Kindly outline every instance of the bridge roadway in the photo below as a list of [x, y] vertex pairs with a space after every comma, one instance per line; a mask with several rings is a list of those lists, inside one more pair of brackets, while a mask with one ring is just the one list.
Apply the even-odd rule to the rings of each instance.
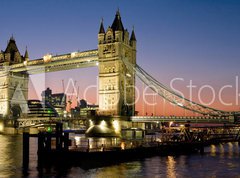
[[14, 64], [10, 66], [10, 71], [15, 72], [28, 72], [29, 74], [33, 74], [51, 72], [80, 68], [85, 67], [90, 67], [97, 66], [98, 64], [98, 50], [96, 49], [97, 50], [93, 50], [78, 52], [74, 52], [67, 54], [53, 56], [49, 54], [50, 55], [45, 55], [43, 58], [26, 61], [22, 63], [18, 64]]
[[194, 123], [234, 123], [234, 117], [235, 116], [214, 117], [216, 116], [132, 116], [131, 119], [132, 122], [140, 122], [144, 123], [151, 122], [170, 122], [185, 123], [189, 122]]
[[[166, 122], [185, 123], [189, 122], [194, 123], [232, 123], [232, 125], [235, 121], [233, 116], [218, 117], [208, 116], [181, 116], [132, 116], [128, 119], [133, 122], [143, 123], [152, 122]], [[87, 117], [69, 118], [58, 118], [50, 117], [52, 118], [46, 117], [37, 117], [35, 118], [21, 118], [17, 119], [18, 125], [19, 128], [28, 127], [33, 127], [38, 124], [60, 121], [67, 121], [65, 122], [72, 121], [77, 121], [82, 123], [86, 121]], [[126, 116], [123, 116], [124, 120], [126, 120]]]
[[33, 127], [39, 124], [50, 123], [52, 122], [53, 123], [61, 121], [67, 121], [65, 122], [72, 121], [77, 121], [82, 124], [86, 121], [86, 118], [85, 117], [71, 118], [72, 119], [61, 117], [36, 117], [32, 118], [21, 118], [17, 119], [18, 127], [18, 128]]

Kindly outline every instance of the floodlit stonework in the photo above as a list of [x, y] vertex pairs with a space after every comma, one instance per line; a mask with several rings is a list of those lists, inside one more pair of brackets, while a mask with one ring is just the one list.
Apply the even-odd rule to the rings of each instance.
[[8, 43], [7, 47], [5, 51], [1, 51], [0, 56], [0, 68], [1, 66], [0, 73], [0, 117], [11, 118], [17, 118], [27, 113], [27, 109], [28, 109], [27, 105], [28, 89], [28, 74], [26, 73], [15, 73], [11, 71], [10, 72], [10, 67], [17, 64], [22, 63], [25, 61], [28, 61], [28, 54], [27, 49], [23, 58], [23, 55], [22, 57], [18, 49], [14, 38], [12, 37], [11, 37]]
[[131, 63], [136, 64], [136, 40], [135, 35], [133, 30], [131, 36], [129, 40], [129, 32], [125, 29], [124, 29], [119, 11], [117, 11], [115, 18], [112, 25], [107, 28], [106, 33], [103, 24], [103, 22], [101, 22], [100, 28], [98, 36], [98, 44], [99, 66], [99, 115], [134, 115], [134, 111], [135, 89], [134, 90], [135, 82], [135, 75], [128, 70], [122, 60], [123, 58], [127, 58]]

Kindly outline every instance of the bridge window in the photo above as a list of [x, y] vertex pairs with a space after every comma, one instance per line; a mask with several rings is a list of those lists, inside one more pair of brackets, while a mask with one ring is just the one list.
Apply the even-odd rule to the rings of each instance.
[[107, 46], [105, 46], [103, 52], [104, 52], [108, 51]]

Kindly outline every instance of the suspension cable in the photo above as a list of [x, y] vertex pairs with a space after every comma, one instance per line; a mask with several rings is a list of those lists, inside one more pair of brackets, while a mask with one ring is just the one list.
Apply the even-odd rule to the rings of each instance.
[[129, 62], [127, 58], [123, 58], [123, 61], [129, 71], [137, 75], [141, 80], [144, 83], [150, 88], [164, 99], [173, 104], [184, 109], [192, 111], [200, 114], [212, 116], [227, 116], [232, 115], [235, 113], [220, 110], [210, 107], [191, 101], [178, 93], [170, 88], [164, 85], [158, 81], [149, 74], [142, 68], [136, 64], [135, 65]]

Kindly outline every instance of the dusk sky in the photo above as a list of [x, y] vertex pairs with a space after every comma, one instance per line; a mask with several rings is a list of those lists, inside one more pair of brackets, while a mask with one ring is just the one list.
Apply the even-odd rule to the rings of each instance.
[[[19, 50], [23, 55], [27, 45], [30, 59], [42, 58], [45, 54], [50, 53], [54, 55], [93, 49], [97, 49], [97, 36], [101, 18], [103, 18], [105, 29], [112, 24], [117, 9], [119, 7], [124, 27], [131, 31], [134, 25], [137, 42], [137, 63], [153, 76], [159, 81], [169, 86], [172, 79], [176, 77], [185, 79], [182, 81], [179, 80], [174, 83], [174, 87], [184, 93], [186, 98], [189, 98], [189, 92], [187, 86], [190, 80], [198, 87], [193, 89], [194, 100], [198, 102], [197, 95], [201, 86], [206, 85], [210, 85], [216, 90], [216, 98], [220, 89], [225, 85], [231, 85], [233, 88], [226, 88], [223, 92], [222, 98], [225, 102], [234, 104], [231, 106], [225, 106], [219, 102], [218, 97], [211, 106], [219, 109], [230, 110], [239, 110], [240, 104], [240, 97], [236, 96], [236, 93], [240, 93], [240, 89], [236, 85], [236, 76], [240, 76], [240, 1], [236, 0], [168, 0], [122, 1], [106, 0], [102, 1], [52, 0], [47, 1], [5, 0], [0, 1], [0, 49], [5, 50], [8, 40], [13, 35], [16, 40]], [[69, 79], [77, 80], [77, 84], [80, 88], [81, 93], [79, 98], [83, 97], [82, 92], [88, 86], [96, 83], [98, 72], [98, 68], [86, 68], [67, 71], [51, 73], [47, 74], [47, 78], [46, 87], [52, 88], [54, 92], [62, 92], [62, 82], [63, 78], [66, 86]], [[207, 88], [201, 91], [202, 100], [207, 103], [211, 100], [212, 96], [211, 90]], [[92, 103], [97, 103], [95, 94], [91, 94], [87, 100]], [[157, 109], [157, 114], [162, 114], [162, 100], [158, 98], [159, 105]], [[31, 91], [28, 96], [31, 98], [35, 98], [37, 94]], [[141, 111], [142, 105], [138, 103], [137, 110]], [[149, 106], [145, 111], [151, 113], [152, 111]], [[168, 114], [170, 114], [171, 106], [169, 106]], [[141, 87], [139, 80], [137, 86]]]

